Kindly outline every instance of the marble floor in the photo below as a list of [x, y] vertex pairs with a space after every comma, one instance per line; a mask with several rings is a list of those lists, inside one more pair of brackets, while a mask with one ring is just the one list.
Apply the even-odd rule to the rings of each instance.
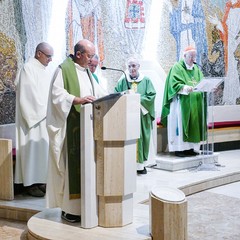
[[[151, 239], [149, 232], [149, 208], [148, 203], [149, 193], [154, 186], [167, 186], [181, 189], [187, 194], [188, 208], [188, 239], [191, 240], [240, 240], [240, 210], [239, 206], [240, 202], [240, 150], [219, 152], [218, 165], [216, 168], [188, 169], [173, 172], [152, 168], [148, 168], [148, 174], [137, 176], [137, 190], [134, 194], [134, 202], [133, 223], [123, 228], [113, 228], [109, 229], [98, 227], [91, 230], [80, 229], [77, 225], [70, 226], [72, 230], [88, 236], [88, 240], [95, 239], [99, 240], [118, 239]], [[26, 239], [26, 223], [17, 221], [5, 220], [0, 216], [0, 239]], [[45, 209], [45, 198], [32, 198], [21, 194], [16, 196], [13, 201], [0, 201], [0, 206], [22, 208], [27, 208], [38, 211], [50, 211]], [[66, 222], [62, 222], [59, 216], [59, 209], [52, 209], [56, 222], [61, 223], [61, 228], [67, 226]], [[52, 239], [72, 239], [70, 238], [65, 238], [59, 230], [59, 236], [55, 238], [50, 233]], [[39, 220], [44, 216], [40, 213], [32, 218]], [[29, 224], [33, 228], [41, 229], [40, 225]], [[41, 231], [45, 231], [48, 226], [43, 226]], [[211, 184], [206, 184], [207, 180], [211, 181]], [[123, 237], [128, 235], [132, 238]], [[219, 187], [214, 186], [225, 184]], [[202, 191], [205, 187], [207, 190]]]

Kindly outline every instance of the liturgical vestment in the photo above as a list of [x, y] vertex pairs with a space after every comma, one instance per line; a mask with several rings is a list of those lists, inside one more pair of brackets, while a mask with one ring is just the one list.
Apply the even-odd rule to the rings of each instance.
[[[53, 78], [52, 84], [50, 88], [47, 119], [47, 125], [49, 136], [49, 166], [47, 186], [47, 206], [52, 208], [59, 207], [67, 213], [75, 215], [81, 215], [81, 203], [79, 194], [70, 194], [70, 190], [71, 184], [69, 184], [70, 179], [69, 172], [69, 163], [68, 159], [69, 157], [67, 131], [68, 123], [67, 123], [69, 115], [72, 112], [73, 102], [75, 95], [68, 92], [65, 88], [64, 71], [64, 66], [70, 66], [69, 70], [73, 77], [70, 81], [77, 81], [76, 85], [79, 88], [75, 90], [80, 93], [79, 97], [90, 96], [94, 96], [97, 98], [106, 95], [106, 93], [95, 80], [91, 77], [91, 73], [72, 61], [71, 58], [67, 58], [60, 68], [58, 68]], [[75, 105], [73, 106], [80, 109], [80, 105]], [[80, 179], [75, 179], [75, 181], [80, 183]], [[74, 159], [80, 162], [80, 157], [79, 159]], [[77, 135], [79, 136], [80, 132]]]
[[181, 151], [193, 148], [194, 150], [199, 151], [199, 144], [201, 141], [206, 139], [206, 127], [205, 123], [206, 113], [206, 109], [202, 92], [191, 92], [189, 93], [184, 90], [184, 86], [189, 86], [194, 87], [203, 78], [203, 74], [195, 64], [192, 69], [187, 69], [184, 60], [181, 60], [175, 64], [170, 70], [166, 80], [161, 118], [161, 122], [164, 126], [168, 126], [168, 139], [169, 151]]
[[152, 123], [155, 118], [155, 111], [154, 104], [156, 93], [153, 85], [151, 81], [148, 77], [144, 76], [140, 73], [139, 77], [137, 79], [133, 80], [129, 78], [127, 80], [124, 78], [119, 80], [117, 86], [115, 87], [115, 91], [118, 92], [124, 91], [128, 89], [128, 85], [135, 92], [140, 94], [141, 113], [140, 114], [141, 121], [140, 130], [140, 137], [137, 143], [137, 163], [142, 164], [148, 159], [150, 140], [152, 128]]
[[48, 154], [48, 135], [46, 127], [47, 99], [52, 76], [49, 70], [36, 59], [32, 57], [24, 66], [18, 75], [15, 82], [16, 86], [16, 155], [15, 178], [15, 183], [23, 183], [24, 186], [29, 186], [36, 183], [46, 183], [47, 178]]

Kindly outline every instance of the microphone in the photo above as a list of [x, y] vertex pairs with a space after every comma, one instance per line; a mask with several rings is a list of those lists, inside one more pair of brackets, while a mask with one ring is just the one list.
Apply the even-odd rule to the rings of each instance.
[[202, 65], [201, 65], [196, 62], [192, 62], [201, 68], [202, 70]]
[[129, 82], [128, 82], [126, 74], [123, 70], [119, 69], [112, 68], [108, 68], [104, 66], [100, 68], [103, 70], [109, 70], [118, 71], [123, 73], [126, 80], [127, 85], [128, 89], [130, 89]]

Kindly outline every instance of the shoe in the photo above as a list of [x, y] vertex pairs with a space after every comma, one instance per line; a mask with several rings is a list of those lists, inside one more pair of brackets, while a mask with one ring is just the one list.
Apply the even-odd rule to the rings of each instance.
[[189, 150], [184, 150], [184, 154], [190, 156], [195, 156], [199, 154], [192, 149]]
[[27, 192], [30, 196], [37, 197], [44, 197], [45, 195], [45, 193], [40, 190], [37, 185], [34, 185], [27, 187]]
[[137, 174], [147, 174], [147, 171], [145, 167], [144, 168], [143, 170], [137, 170]]
[[39, 184], [37, 185], [40, 190], [44, 193], [46, 193], [46, 184]]
[[81, 220], [81, 216], [69, 214], [64, 212], [63, 210], [61, 215], [62, 219], [63, 219], [67, 221], [73, 223], [82, 221]]
[[180, 157], [187, 157], [187, 155], [182, 151], [175, 151], [175, 156]]

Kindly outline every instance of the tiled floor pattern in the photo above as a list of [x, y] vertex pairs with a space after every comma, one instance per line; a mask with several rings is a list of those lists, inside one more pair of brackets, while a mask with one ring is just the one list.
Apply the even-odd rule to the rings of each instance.
[[[188, 228], [189, 240], [239, 240], [240, 238], [240, 182], [225, 186], [214, 189], [209, 191], [205, 191], [188, 197]], [[236, 195], [233, 194], [232, 190], [235, 190]]]

